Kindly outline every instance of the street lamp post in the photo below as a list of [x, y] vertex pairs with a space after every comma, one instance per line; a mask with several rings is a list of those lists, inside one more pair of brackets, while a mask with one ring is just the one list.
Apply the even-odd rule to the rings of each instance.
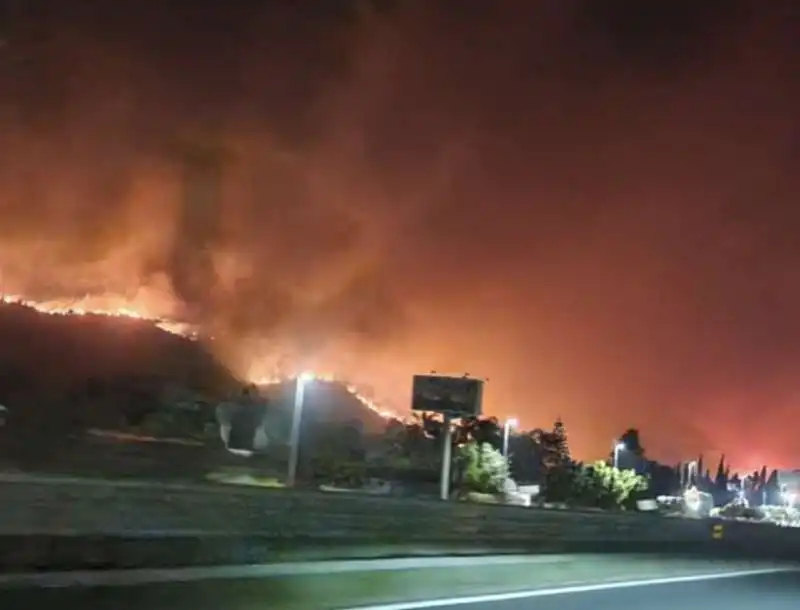
[[620, 453], [626, 449], [626, 445], [621, 442], [615, 441], [613, 448], [613, 459], [612, 464], [615, 469], [619, 469], [619, 459]]
[[287, 479], [287, 487], [294, 487], [296, 483], [296, 479], [298, 463], [300, 435], [304, 397], [305, 385], [314, 379], [313, 373], [302, 373], [297, 377], [296, 382], [293, 412], [290, 436], [290, 452]]
[[510, 436], [511, 430], [517, 428], [518, 422], [516, 418], [507, 418], [504, 423], [503, 430], [502, 455], [507, 458], [508, 458]]
[[687, 479], [685, 483], [685, 488], [687, 489], [693, 486], [693, 481], [697, 476], [698, 464], [698, 460], [693, 460], [687, 464]]

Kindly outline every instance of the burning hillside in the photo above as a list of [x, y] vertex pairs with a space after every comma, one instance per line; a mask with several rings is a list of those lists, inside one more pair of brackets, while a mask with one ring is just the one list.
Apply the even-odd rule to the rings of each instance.
[[[310, 387], [309, 395], [313, 396], [317, 388], [334, 396], [338, 393], [340, 398], [344, 395], [355, 399], [371, 416], [372, 423], [379, 422], [382, 426], [387, 420], [402, 419], [399, 415], [392, 411], [384, 408], [378, 403], [361, 392], [356, 385], [338, 378], [334, 374], [326, 373], [310, 373], [310, 379], [313, 383]], [[296, 381], [294, 376], [277, 377], [258, 379], [254, 383], [269, 392], [275, 386], [285, 398], [288, 392], [292, 392]], [[353, 412], [348, 415], [353, 419], [364, 419], [363, 415]]]
[[33, 301], [17, 295], [0, 295], [0, 303], [25, 306], [38, 312], [53, 315], [72, 315], [81, 316], [94, 315], [143, 321], [151, 323], [157, 327], [170, 333], [193, 338], [196, 334], [195, 329], [190, 324], [166, 320], [139, 307], [134, 308], [129, 305], [121, 297], [94, 297], [88, 296], [77, 299], [71, 299], [40, 301]]
[[27, 426], [57, 430], [92, 426], [120, 428], [133, 422], [149, 409], [159, 408], [165, 390], [173, 389], [211, 398], [235, 391], [243, 382], [223, 366], [198, 342], [165, 330], [140, 316], [87, 313], [71, 315], [63, 312], [53, 315], [19, 302], [4, 302], [0, 307], [0, 402], [10, 408], [14, 422]]
[[[383, 411], [358, 392], [354, 386], [323, 376], [306, 383], [304, 394], [303, 419], [304, 429], [313, 430], [323, 430], [329, 425], [351, 425], [371, 433], [380, 433], [384, 431], [388, 420], [396, 418], [391, 414]], [[294, 379], [286, 379], [279, 382], [260, 386], [260, 393], [268, 399], [271, 411], [277, 411], [285, 424], [290, 422], [293, 409], [296, 385]], [[289, 426], [284, 426], [287, 432]]]
[[[16, 296], [3, 296], [0, 300], [0, 402], [13, 406], [20, 405], [30, 423], [53, 420], [113, 427], [124, 425], [125, 412], [142, 407], [121, 404], [128, 400], [157, 402], [164, 386], [180, 386], [214, 400], [237, 391], [245, 382], [220, 364], [204, 347], [192, 325], [151, 315], [149, 311], [126, 304], [122, 298], [34, 301]], [[360, 419], [367, 428], [374, 429], [395, 415], [377, 404], [354, 385], [329, 374], [315, 374], [320, 391], [311, 393], [331, 409], [341, 410], [336, 419]], [[264, 393], [283, 402], [291, 389], [292, 374], [248, 380], [262, 388]], [[117, 386], [98, 398], [98, 384], [106, 387]], [[121, 393], [132, 395], [123, 400]]]

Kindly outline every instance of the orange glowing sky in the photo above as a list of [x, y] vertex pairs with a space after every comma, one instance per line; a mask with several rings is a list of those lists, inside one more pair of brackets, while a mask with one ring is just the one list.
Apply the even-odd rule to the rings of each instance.
[[[0, 61], [0, 275], [4, 292], [40, 300], [82, 298], [197, 325], [218, 338], [221, 357], [246, 375], [259, 376], [282, 368], [332, 371], [406, 409], [412, 373], [433, 370], [487, 377], [486, 410], [501, 417], [516, 414], [526, 428], [547, 425], [559, 414], [566, 421], [572, 446], [581, 457], [606, 453], [614, 436], [635, 425], [649, 453], [667, 461], [725, 450], [738, 467], [800, 466], [794, 431], [800, 427], [797, 372], [800, 361], [800, 253], [796, 248], [800, 58], [793, 35], [797, 19], [792, 0], [672, 0], [592, 2], [588, 0], [464, 1], [455, 13], [438, 0], [364, 3], [243, 3], [235, 10], [220, 2], [75, 3], [29, 0], [3, 16]], [[225, 151], [219, 217], [185, 219], [182, 161], [200, 143]]]

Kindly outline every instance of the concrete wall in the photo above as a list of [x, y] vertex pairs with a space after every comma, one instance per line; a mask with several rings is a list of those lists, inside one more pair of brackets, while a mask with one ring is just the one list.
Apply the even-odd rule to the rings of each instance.
[[3, 535], [98, 535], [154, 538], [214, 536], [268, 540], [294, 548], [306, 546], [362, 546], [396, 544], [450, 544], [480, 546], [488, 548], [519, 548], [539, 552], [624, 551], [734, 554], [746, 557], [781, 557], [800, 558], [800, 530], [745, 523], [669, 518], [646, 514], [617, 514], [563, 511], [418, 500], [282, 491], [248, 490], [225, 487], [126, 484], [114, 485], [72, 483], [55, 484], [6, 483], [0, 486], [1, 526]]

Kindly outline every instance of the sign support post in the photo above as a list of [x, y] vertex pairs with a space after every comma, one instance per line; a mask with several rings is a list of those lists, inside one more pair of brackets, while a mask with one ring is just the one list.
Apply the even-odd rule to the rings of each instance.
[[446, 501], [449, 499], [451, 471], [452, 451], [452, 428], [451, 424], [452, 420], [450, 414], [445, 413], [443, 416], [443, 435], [442, 462], [440, 480], [440, 499]]
[[452, 423], [454, 419], [479, 417], [482, 410], [483, 380], [471, 378], [468, 374], [461, 377], [441, 376], [432, 371], [430, 375], [414, 375], [412, 389], [412, 411], [427, 413], [436, 413], [442, 416], [443, 426], [441, 437], [443, 442], [440, 481], [440, 498], [446, 502], [450, 497], [453, 432]]

